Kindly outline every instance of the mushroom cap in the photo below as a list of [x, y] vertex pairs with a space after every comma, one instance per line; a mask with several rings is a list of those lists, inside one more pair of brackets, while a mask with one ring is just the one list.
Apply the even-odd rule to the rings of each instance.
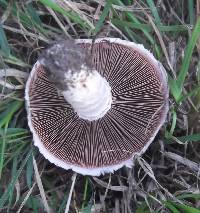
[[[141, 155], [148, 147], [165, 121], [168, 110], [168, 94], [167, 77], [166, 72], [161, 63], [156, 60], [152, 54], [141, 45], [115, 38], [103, 38], [95, 40], [93, 47], [93, 53], [91, 59], [96, 69], [110, 84], [112, 91], [112, 104], [111, 108], [104, 117], [94, 121], [90, 121], [79, 118], [72, 108], [58, 92], [54, 84], [48, 79], [47, 74], [43, 66], [38, 61], [34, 66], [27, 81], [25, 93], [26, 105], [28, 116], [28, 123], [33, 136], [34, 143], [45, 158], [56, 165], [65, 169], [71, 169], [76, 172], [85, 175], [91, 175], [96, 176], [108, 172], [112, 172], [124, 166], [131, 167], [133, 164], [133, 157], [136, 155]], [[77, 39], [76, 44], [83, 48], [91, 48], [92, 44], [92, 40], [88, 39]]]

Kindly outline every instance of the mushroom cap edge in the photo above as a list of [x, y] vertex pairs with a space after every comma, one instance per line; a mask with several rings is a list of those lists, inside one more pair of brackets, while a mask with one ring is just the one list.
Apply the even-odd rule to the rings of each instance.
[[[134, 165], [133, 160], [134, 156], [139, 156], [143, 154], [147, 149], [154, 139], [161, 127], [164, 123], [166, 118], [169, 107], [168, 102], [164, 103], [162, 117], [160, 120], [160, 123], [153, 135], [142, 149], [140, 152], [133, 153], [132, 157], [129, 159], [121, 162], [121, 163], [110, 166], [106, 166], [97, 168], [86, 168], [70, 164], [68, 164], [56, 157], [46, 149], [41, 141], [34, 128], [31, 121], [31, 114], [29, 109], [30, 105], [29, 92], [29, 87], [33, 76], [38, 66], [42, 65], [37, 61], [34, 65], [31, 71], [25, 87], [25, 97], [27, 114], [28, 124], [33, 136], [34, 145], [37, 146], [41, 154], [49, 161], [57, 166], [67, 170], [71, 169], [75, 172], [79, 173], [83, 175], [99, 176], [99, 175], [111, 172], [112, 173], [117, 170], [124, 166], [131, 168]], [[132, 47], [137, 50], [141, 54], [147, 58], [147, 59], [152, 61], [152, 64], [158, 71], [159, 76], [163, 82], [165, 100], [167, 100], [169, 95], [167, 83], [167, 75], [165, 70], [161, 63], [157, 61], [151, 52], [144, 48], [144, 45], [138, 44], [117, 38], [102, 38], [100, 39], [96, 39], [95, 42], [96, 43], [103, 41], [108, 41], [114, 43], [121, 44], [127, 46]], [[77, 44], [82, 43], [92, 43], [92, 39], [77, 39], [76, 42]]]

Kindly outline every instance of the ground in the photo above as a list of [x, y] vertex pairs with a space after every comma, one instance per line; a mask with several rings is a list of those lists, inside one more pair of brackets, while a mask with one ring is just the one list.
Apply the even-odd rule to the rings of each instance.
[[[200, 212], [199, 170], [200, 160], [200, 59], [200, 0], [106, 0], [90, 0], [82, 1], [52, 0], [24, 1], [0, 0], [0, 86], [1, 90], [0, 115], [0, 212], [65, 212], [66, 204], [70, 204], [69, 213], [80, 212], [84, 213], [95, 212], [115, 213], [126, 212], [146, 213], [151, 212], [196, 213]], [[75, 180], [75, 174], [71, 171], [66, 171], [53, 165], [46, 160], [33, 145], [32, 138], [28, 127], [24, 101], [24, 86], [30, 71], [43, 49], [56, 40], [84, 38], [100, 38], [105, 36], [116, 37], [142, 44], [153, 53], [156, 58], [161, 62], [167, 71], [170, 94], [170, 108], [166, 122], [145, 154], [135, 159], [135, 166], [131, 169], [123, 168], [112, 174], [108, 174], [97, 177], [77, 175]], [[72, 193], [70, 198], [70, 189]]]

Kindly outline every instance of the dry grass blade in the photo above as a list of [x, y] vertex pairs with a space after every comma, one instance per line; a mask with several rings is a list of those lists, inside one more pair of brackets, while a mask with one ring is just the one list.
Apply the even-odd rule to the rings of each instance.
[[110, 172], [109, 178], [109, 182], [108, 183], [104, 194], [101, 198], [101, 202], [104, 210], [105, 210], [105, 200], [107, 196], [109, 187], [110, 187], [111, 181], [111, 174]]
[[19, 201], [20, 197], [20, 184], [18, 180], [17, 180], [15, 184], [16, 193], [16, 197], [15, 202], [13, 206], [15, 206], [18, 201]]
[[59, 19], [54, 11], [50, 8], [46, 7], [49, 12], [53, 17], [57, 23], [63, 31], [64, 33], [67, 37], [68, 38], [72, 39], [70, 38], [72, 38], [67, 31], [65, 27]]
[[107, 188], [114, 191], [121, 191], [122, 192], [128, 190], [128, 187], [124, 186], [116, 186], [108, 185], [108, 183], [106, 183], [106, 182], [99, 179], [100, 178], [93, 177], [93, 178], [95, 181], [97, 183], [102, 186], [102, 187]]
[[173, 70], [174, 70], [176, 66], [176, 62], [177, 60], [176, 55], [175, 42], [170, 42], [169, 45], [169, 57], [170, 63], [172, 66]]
[[69, 194], [66, 206], [65, 211], [65, 213], [68, 213], [69, 211], [69, 207], [71, 202], [72, 194], [74, 187], [76, 179], [77, 173], [74, 173], [72, 177], [72, 183]]
[[176, 74], [170, 62], [169, 56], [164, 42], [162, 38], [162, 36], [160, 32], [154, 23], [150, 15], [146, 12], [142, 6], [138, 3], [138, 4], [141, 8], [143, 12], [147, 17], [155, 32], [157, 36], [159, 41], [164, 54], [166, 58], [167, 63], [170, 69], [171, 70], [174, 77], [175, 78], [176, 78]]
[[[148, 11], [149, 9], [150, 8], [145, 8], [141, 9], [141, 7], [135, 7], [135, 5], [131, 6], [125, 6], [119, 5], [121, 6], [117, 5], [114, 4], [112, 5], [114, 9], [121, 11], [127, 11], [125, 12], [131, 11], [129, 12], [138, 11], [144, 10], [143, 9]], [[92, 0], [95, 2], [101, 5], [101, 6], [105, 6], [106, 2], [107, 1], [100, 0], [102, 1], [96, 0]]]
[[54, 0], [59, 6], [67, 10], [72, 10], [76, 12], [84, 21], [85, 22], [92, 28], [90, 29], [94, 29], [95, 28], [91, 21], [86, 17], [87, 16], [83, 14], [83, 12], [79, 9], [75, 3], [69, 0], [65, 1], [67, 0]]
[[144, 159], [139, 156], [136, 156], [136, 158], [138, 162], [142, 168], [145, 172], [147, 174], [154, 180], [157, 185], [158, 186], [172, 199], [178, 202], [180, 202], [179, 200], [174, 197], [171, 193], [158, 182], [151, 167]]
[[115, 213], [120, 213], [120, 208], [119, 199], [115, 199]]
[[35, 175], [36, 180], [40, 193], [44, 207], [47, 213], [51, 213], [51, 211], [47, 201], [45, 193], [42, 182], [40, 176], [37, 165], [36, 161], [33, 155], [33, 164]]
[[106, 189], [104, 196], [104, 201], [107, 195], [108, 191], [108, 190], [110, 186], [111, 182], [111, 173], [109, 176], [109, 181], [107, 186]]
[[23, 84], [19, 85], [15, 85], [6, 81], [6, 80], [2, 78], [4, 77], [14, 77], [19, 81], [22, 83], [20, 79], [21, 79], [21, 78], [26, 80], [27, 79], [29, 74], [25, 72], [23, 72], [19, 70], [11, 68], [7, 68], [5, 69], [0, 69], [0, 85], [2, 85], [2, 86], [12, 90], [19, 90], [24, 88], [24, 85]]
[[168, 64], [168, 65], [172, 72], [175, 78], [176, 76], [176, 74], [170, 62], [168, 53], [164, 42], [160, 33], [158, 29], [154, 23], [151, 17], [147, 14], [147, 16], [149, 20], [149, 21], [153, 28], [157, 36], [159, 41], [164, 54], [166, 58], [166, 60]]
[[1, 80], [0, 78], [0, 85], [1, 85], [6, 88], [13, 90], [20, 90], [24, 88], [24, 85], [14, 85], [5, 81], [6, 80]]
[[79, 10], [84, 10], [91, 13], [95, 11], [95, 8], [91, 7], [92, 6], [87, 5], [83, 2], [84, 3], [74, 2], [73, 2]]
[[198, 172], [200, 171], [200, 167], [199, 164], [196, 163], [177, 154], [170, 152], [165, 152], [163, 153], [164, 155], [165, 156], [178, 162], [182, 164], [187, 166], [188, 167], [192, 170]]
[[[88, 211], [88, 213], [97, 213], [101, 213], [103, 211], [103, 207], [102, 204], [99, 204], [95, 203], [97, 204], [93, 205], [90, 211], [91, 212]], [[86, 213], [87, 211], [79, 211], [81, 212], [77, 212], [80, 213]]]
[[102, 5], [101, 4], [101, 0], [98, 4], [97, 9], [96, 7], [95, 12], [93, 16], [95, 20], [99, 19], [101, 9]]
[[16, 213], [20, 213], [25, 204], [30, 196], [32, 192], [34, 187], [35, 187], [36, 183], [35, 182], [28, 192], [21, 204], [19, 208]]
[[124, 39], [128, 41], [129, 40], [124, 34], [121, 30], [120, 30], [114, 25], [109, 21], [107, 21], [108, 24], [121, 35]]
[[19, 29], [5, 25], [3, 25], [3, 28], [10, 31], [14, 33], [20, 34], [24, 36], [29, 36], [29, 37], [43, 41], [47, 43], [50, 43], [49, 39], [46, 38], [41, 35], [38, 35], [27, 31], [23, 31]]
[[7, 68], [3, 69], [0, 69], [0, 78], [5, 77], [5, 76], [8, 77], [16, 77], [26, 79], [28, 78], [29, 74], [25, 72], [23, 72], [19, 70], [11, 68]]

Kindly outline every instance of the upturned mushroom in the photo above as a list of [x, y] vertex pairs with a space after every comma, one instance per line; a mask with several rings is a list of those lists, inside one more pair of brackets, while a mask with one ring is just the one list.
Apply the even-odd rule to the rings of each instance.
[[71, 169], [76, 172], [85, 175], [91, 175], [96, 176], [108, 172], [112, 172], [124, 166], [131, 167], [133, 164], [133, 159], [135, 155], [141, 155], [145, 151], [152, 141], [165, 121], [168, 110], [168, 96], [167, 75], [161, 63], [155, 59], [153, 55], [141, 45], [115, 38], [98, 39], [93, 43], [90, 39], [70, 41], [61, 41], [46, 49], [34, 66], [27, 81], [25, 93], [26, 105], [28, 116], [28, 123], [33, 136], [34, 143], [45, 158], [56, 165], [65, 169]]

